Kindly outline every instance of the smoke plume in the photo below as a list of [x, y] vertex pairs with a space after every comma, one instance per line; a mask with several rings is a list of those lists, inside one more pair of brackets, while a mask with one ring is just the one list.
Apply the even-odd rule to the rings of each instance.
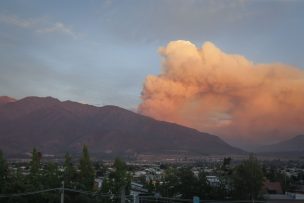
[[157, 76], [150, 75], [146, 78], [142, 92], [142, 102], [139, 106], [139, 112], [157, 119], [176, 123], [195, 128], [201, 131], [217, 134], [226, 140], [231, 140], [248, 143], [271, 143], [304, 132], [304, 70], [282, 64], [256, 64], [239, 55], [226, 54], [210, 42], [206, 42], [200, 49], [188, 41], [173, 41], [159, 51], [163, 59], [161, 74]]

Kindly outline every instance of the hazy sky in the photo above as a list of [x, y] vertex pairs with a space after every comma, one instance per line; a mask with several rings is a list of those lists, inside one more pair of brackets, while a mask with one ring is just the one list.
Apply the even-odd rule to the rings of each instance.
[[191, 41], [199, 47], [206, 41], [210, 41], [227, 53], [239, 53], [255, 63], [268, 63], [279, 62], [294, 65], [304, 69], [303, 49], [304, 45], [304, 11], [304, 1], [298, 0], [275, 1], [265, 0], [250, 1], [242, 0], [229, 1], [203, 0], [168, 0], [134, 1], [130, 0], [110, 1], [99, 1], [95, 0], [79, 1], [74, 0], [68, 1], [9, 0], [0, 2], [0, 94], [20, 98], [31, 95], [40, 96], [52, 96], [64, 100], [73, 100], [98, 105], [113, 104], [134, 110], [140, 102], [140, 96], [145, 77], [150, 74], [157, 75], [160, 71], [160, 63], [161, 59], [158, 53], [159, 47], [164, 46], [170, 41], [179, 39]]

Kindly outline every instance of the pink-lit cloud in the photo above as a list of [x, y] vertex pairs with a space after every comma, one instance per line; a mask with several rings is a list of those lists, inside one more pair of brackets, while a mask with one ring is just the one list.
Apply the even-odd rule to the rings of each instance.
[[161, 48], [159, 52], [163, 58], [161, 73], [157, 76], [151, 75], [146, 78], [142, 92], [142, 102], [139, 106], [139, 112], [157, 119], [178, 123], [187, 126], [203, 131], [217, 134], [227, 140], [236, 140], [247, 143], [269, 143], [304, 132], [304, 110], [303, 106], [304, 96], [304, 70], [282, 64], [256, 64], [240, 55], [226, 54], [210, 42], [206, 42], [200, 49], [188, 41], [172, 41], [165, 47]]

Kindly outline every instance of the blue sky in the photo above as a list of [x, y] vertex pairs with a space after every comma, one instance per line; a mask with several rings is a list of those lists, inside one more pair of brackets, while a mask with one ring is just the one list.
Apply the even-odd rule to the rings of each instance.
[[179, 39], [188, 40], [200, 46], [206, 41], [210, 41], [226, 52], [240, 54], [257, 63], [285, 63], [304, 68], [303, 50], [304, 44], [304, 1], [298, 0], [258, 0], [254, 1], [238, 0], [231, 1], [207, 0], [156, 0], [150, 1], [116, 0], [99, 1], [95, 0], [79, 1], [74, 0], [64, 1], [7, 0], [0, 2], [0, 95], [6, 95], [18, 98], [32, 95], [39, 96], [52, 96], [64, 100], [72, 100], [100, 106], [110, 104], [121, 106], [130, 109], [135, 109], [140, 102], [140, 95], [145, 77], [150, 74], [159, 74], [161, 59], [158, 53], [159, 47], [164, 46], [170, 41]]

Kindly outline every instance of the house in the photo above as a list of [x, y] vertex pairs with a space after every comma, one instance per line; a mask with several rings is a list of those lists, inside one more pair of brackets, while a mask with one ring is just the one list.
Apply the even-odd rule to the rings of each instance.
[[218, 177], [217, 176], [213, 176], [209, 175], [211, 176], [206, 176], [207, 181], [211, 187], [218, 187], [220, 185], [220, 181]]
[[145, 187], [141, 184], [133, 182], [131, 182], [131, 186], [130, 195], [134, 196], [135, 197], [136, 197], [142, 194], [148, 193], [148, 190], [144, 188]]
[[101, 189], [104, 178], [102, 177], [97, 177], [99, 178], [95, 178], [94, 181], [94, 188], [99, 189]]
[[300, 200], [304, 200], [304, 194], [302, 193], [296, 193], [290, 192], [286, 192], [286, 194], [287, 196], [293, 198], [291, 199]]
[[264, 182], [263, 189], [264, 193], [269, 194], [283, 194], [283, 190], [280, 182], [278, 181], [271, 181], [267, 180]]

